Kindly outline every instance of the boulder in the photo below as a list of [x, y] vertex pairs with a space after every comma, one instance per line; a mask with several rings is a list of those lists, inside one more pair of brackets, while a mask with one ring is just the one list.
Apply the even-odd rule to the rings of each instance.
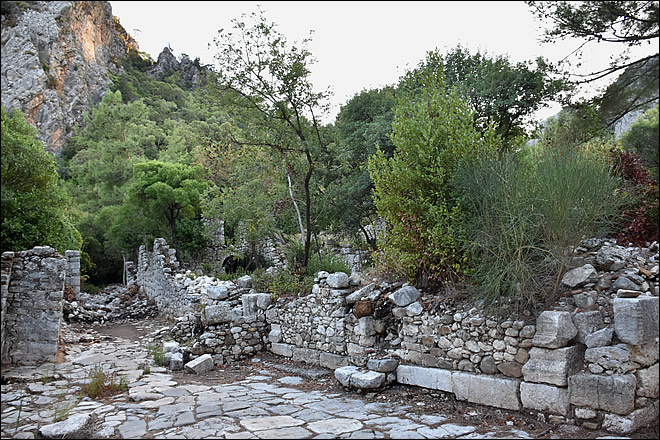
[[388, 297], [396, 306], [401, 307], [405, 307], [411, 304], [417, 300], [421, 295], [419, 291], [413, 286], [405, 286], [392, 293]]
[[590, 264], [586, 264], [582, 266], [571, 270], [567, 271], [561, 280], [562, 284], [570, 288], [580, 287], [586, 284], [596, 282], [598, 279], [598, 274], [595, 268]]
[[536, 331], [532, 342], [534, 346], [545, 348], [558, 348], [563, 347], [578, 334], [578, 330], [573, 323], [570, 312], [554, 311], [544, 311], [537, 317]]

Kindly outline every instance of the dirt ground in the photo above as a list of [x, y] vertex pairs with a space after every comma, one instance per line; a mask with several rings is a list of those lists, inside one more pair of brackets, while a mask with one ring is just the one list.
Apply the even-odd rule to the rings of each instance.
[[[535, 438], [574, 439], [593, 439], [607, 436], [614, 437], [618, 436], [599, 430], [589, 430], [578, 426], [551, 422], [539, 419], [538, 415], [530, 411], [512, 411], [457, 401], [452, 394], [416, 387], [396, 384], [378, 392], [362, 394], [354, 391], [345, 390], [328, 369], [328, 374], [316, 379], [306, 378], [305, 383], [296, 387], [335, 393], [351, 394], [356, 398], [377, 402], [396, 402], [410, 405], [422, 414], [436, 414], [448, 417], [450, 423], [467, 424], [478, 427], [477, 432], [485, 434], [492, 431], [493, 427], [507, 425], [527, 432]], [[261, 352], [253, 357], [223, 367], [217, 367], [208, 373], [194, 376], [183, 372], [171, 372], [173, 379], [180, 383], [194, 383], [202, 385], [212, 385], [235, 382], [267, 370], [275, 378], [297, 375], [291, 371], [320, 370], [317, 368], [276, 356], [269, 352]], [[137, 340], [145, 334], [141, 323], [122, 323], [93, 327], [99, 338], [120, 337], [131, 340]], [[620, 437], [638, 439], [660, 439], [660, 423], [625, 436]], [[149, 326], [152, 331], [173, 323], [160, 318], [152, 318]]]

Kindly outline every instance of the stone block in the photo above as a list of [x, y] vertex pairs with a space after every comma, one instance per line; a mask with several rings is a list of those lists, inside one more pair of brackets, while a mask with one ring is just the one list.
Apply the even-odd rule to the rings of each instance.
[[258, 293], [257, 299], [256, 303], [258, 308], [264, 310], [268, 308], [272, 301], [271, 295], [266, 293]]
[[568, 342], [574, 338], [578, 333], [569, 312], [555, 311], [543, 311], [537, 319], [536, 331], [532, 342], [534, 346], [538, 347], [555, 349], [566, 346]]
[[176, 341], [164, 341], [163, 344], [163, 352], [166, 353], [171, 353], [178, 352], [179, 350], [179, 343]]
[[566, 386], [568, 376], [580, 370], [583, 359], [583, 351], [577, 346], [572, 346], [553, 350], [545, 349], [534, 347], [529, 352], [530, 358], [522, 368], [522, 373], [526, 382], [545, 383], [560, 386]]
[[589, 335], [605, 327], [600, 311], [590, 311], [577, 313], [572, 316], [574, 325], [577, 329], [577, 335], [574, 339], [581, 344], [585, 344], [585, 338]]
[[367, 362], [367, 368], [374, 371], [387, 373], [396, 371], [399, 364], [399, 360], [392, 358], [385, 359], [369, 359]]
[[229, 294], [229, 289], [225, 286], [207, 286], [206, 290], [207, 292], [207, 297], [212, 300], [224, 300], [228, 298]]
[[526, 382], [520, 383], [520, 394], [521, 402], [523, 407], [539, 411], [548, 412], [565, 416], [569, 414], [570, 406], [568, 389], [549, 385]]
[[349, 286], [349, 278], [347, 274], [343, 272], [337, 272], [327, 276], [326, 282], [330, 288], [337, 289], [341, 289], [345, 288]]
[[232, 310], [230, 304], [226, 302], [223, 302], [215, 305], [207, 305], [203, 310], [201, 318], [204, 325], [215, 325], [221, 323], [232, 322]]
[[271, 331], [270, 331], [268, 336], [268, 340], [273, 343], [278, 343], [282, 341], [282, 335], [281, 330], [279, 325], [276, 327], [276, 324], [272, 324], [274, 325], [271, 325]]
[[585, 354], [585, 361], [600, 365], [603, 369], [614, 370], [615, 372], [624, 374], [637, 368], [639, 365], [631, 360], [630, 346], [626, 344], [619, 344], [612, 346], [607, 346], [591, 348], [586, 349]]
[[614, 333], [614, 329], [610, 328], [603, 328], [592, 333], [584, 337], [584, 342], [587, 348], [593, 348], [606, 346], [610, 344]]
[[630, 257], [630, 252], [620, 246], [602, 246], [596, 256], [596, 263], [605, 269], [614, 271], [620, 269], [625, 265], [626, 259]]
[[421, 295], [419, 291], [413, 286], [406, 286], [399, 289], [388, 296], [389, 299], [394, 302], [395, 305], [399, 307], [405, 307], [411, 304], [417, 300]]
[[345, 366], [335, 369], [334, 374], [336, 379], [345, 387], [350, 387], [351, 383], [351, 378], [353, 374], [359, 371], [358, 367], [352, 366]]
[[239, 288], [252, 288], [253, 286], [253, 281], [252, 277], [248, 275], [244, 275], [236, 280], [236, 282]]
[[569, 399], [571, 404], [582, 407], [587, 407], [599, 409], [621, 415], [626, 415], [634, 411], [636, 382], [635, 376], [631, 374], [625, 375], [602, 376], [598, 375], [581, 373], [574, 375], [569, 378]]
[[272, 343], [271, 346], [271, 352], [278, 355], [289, 358], [293, 356], [293, 346], [289, 344], [281, 343]]
[[211, 354], [205, 354], [196, 358], [185, 364], [185, 370], [190, 373], [201, 374], [212, 370], [214, 366], [213, 360]]
[[292, 359], [295, 361], [301, 361], [310, 364], [315, 365], [319, 365], [320, 357], [320, 353], [318, 350], [306, 348], [296, 347], [292, 347]]
[[330, 353], [325, 352], [321, 352], [319, 356], [319, 366], [330, 369], [336, 369], [340, 367], [347, 366], [349, 362], [347, 357], [341, 355]]
[[623, 342], [635, 345], [642, 345], [652, 342], [659, 334], [658, 326], [659, 308], [659, 297], [641, 296], [636, 298], [615, 298], [613, 302], [614, 318], [614, 328], [618, 338]]
[[403, 384], [419, 386], [425, 388], [434, 389], [447, 392], [454, 392], [452, 382], [451, 371], [437, 368], [430, 368], [406, 365], [398, 365], [396, 372], [398, 382]]
[[573, 288], [583, 286], [586, 284], [594, 282], [598, 280], [598, 274], [595, 268], [590, 264], [586, 264], [582, 266], [568, 271], [564, 275], [561, 282], [564, 285], [570, 288]]
[[174, 371], [178, 371], [183, 369], [184, 367], [183, 358], [183, 354], [178, 352], [174, 353], [171, 353], [170, 360], [170, 370]]
[[659, 364], [657, 363], [652, 366], [645, 369], [636, 370], [637, 387], [636, 394], [639, 396], [657, 399], [659, 395]]
[[42, 426], [39, 430], [40, 438], [50, 439], [51, 438], [82, 438], [80, 436], [86, 437], [85, 431], [90, 421], [90, 414], [86, 413], [73, 415], [62, 421], [55, 423]]
[[453, 392], [458, 400], [464, 400], [473, 403], [513, 410], [520, 410], [521, 406], [519, 395], [520, 381], [515, 379], [503, 378], [479, 375], [465, 372], [452, 372], [451, 377]]
[[659, 412], [659, 402], [655, 401], [650, 405], [646, 407], [638, 409], [629, 414], [624, 416], [613, 414], [605, 414], [602, 427], [608, 431], [623, 434], [629, 434], [634, 432], [645, 426], [652, 426], [654, 423], [657, 427]]
[[385, 383], [386, 375], [385, 373], [374, 371], [359, 371], [351, 374], [351, 386], [360, 389], [376, 389], [381, 387]]
[[356, 331], [357, 335], [362, 336], [366, 336], [366, 337], [375, 335], [376, 331], [374, 323], [375, 321], [373, 317], [369, 316], [365, 316], [358, 320], [358, 326], [356, 327]]
[[371, 283], [366, 286], [346, 296], [345, 301], [347, 305], [353, 304], [365, 298], [370, 295], [374, 291], [376, 287], [376, 283]]
[[243, 294], [241, 297], [243, 312], [244, 317], [252, 316], [256, 316], [258, 308], [257, 302], [259, 298], [259, 294]]

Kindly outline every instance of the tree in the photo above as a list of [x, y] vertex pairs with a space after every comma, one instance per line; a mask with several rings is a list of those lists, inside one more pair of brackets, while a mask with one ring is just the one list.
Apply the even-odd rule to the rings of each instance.
[[[610, 114], [606, 115], [606, 123], [611, 126], [627, 113], [639, 108], [646, 108], [648, 104], [658, 99], [658, 67], [659, 9], [660, 1], [584, 1], [578, 2], [556, 1], [526, 1], [532, 10], [541, 20], [551, 22], [545, 33], [542, 42], [547, 43], [570, 37], [584, 40], [578, 48], [565, 59], [567, 63], [571, 63], [571, 54], [579, 58], [590, 43], [613, 43], [624, 49], [619, 56], [613, 59], [607, 68], [593, 72], [572, 75], [577, 84], [585, 84], [600, 80], [616, 73], [623, 73], [618, 83], [593, 100], [593, 104], [610, 103]], [[649, 44], [656, 52], [650, 55], [631, 58], [631, 48]], [[629, 97], [626, 91], [631, 86], [634, 91]], [[612, 112], [612, 107], [617, 109]]]
[[315, 92], [311, 83], [309, 67], [315, 62], [306, 46], [310, 39], [305, 39], [300, 47], [293, 45], [289, 47], [285, 38], [275, 28], [275, 24], [268, 22], [261, 11], [249, 15], [254, 22], [250, 27], [245, 21], [232, 20], [236, 34], [221, 29], [214, 41], [219, 51], [215, 57], [219, 65], [219, 83], [224, 90], [232, 90], [241, 96], [240, 103], [255, 110], [259, 117], [252, 120], [253, 130], [243, 130], [240, 139], [233, 132], [230, 139], [238, 145], [255, 145], [276, 150], [282, 154], [285, 160], [289, 179], [293, 179], [292, 172], [294, 156], [302, 156], [306, 164], [305, 172], [298, 184], [302, 185], [304, 196], [305, 233], [301, 238], [304, 242], [305, 252], [303, 266], [307, 265], [309, 259], [312, 231], [312, 195], [311, 180], [316, 166], [315, 155], [326, 146], [322, 133], [321, 123], [317, 118], [329, 108], [327, 102], [328, 92]]
[[61, 253], [68, 249], [80, 249], [81, 237], [70, 216], [71, 200], [60, 184], [54, 156], [47, 152], [36, 138], [37, 131], [27, 123], [24, 116], [19, 110], [13, 110], [9, 116], [3, 105], [1, 120], [1, 154], [2, 158], [1, 195], [2, 243], [0, 248], [4, 251], [17, 251], [31, 248], [35, 246], [49, 245], [55, 248]]
[[376, 236], [373, 231], [368, 230], [367, 225], [374, 225], [377, 214], [372, 198], [373, 185], [366, 165], [369, 158], [380, 148], [388, 159], [393, 154], [394, 146], [390, 137], [392, 130], [393, 110], [395, 103], [395, 91], [391, 86], [381, 89], [365, 90], [351, 98], [341, 109], [336, 119], [337, 141], [328, 147], [330, 151], [325, 178], [330, 209], [329, 215], [337, 227], [350, 234], [362, 234], [366, 242], [375, 250], [377, 249]]
[[461, 225], [459, 207], [452, 194], [451, 178], [459, 163], [485, 155], [493, 155], [501, 145], [492, 125], [482, 134], [475, 128], [473, 112], [455, 91], [448, 93], [441, 71], [428, 71], [421, 75], [412, 71], [404, 80], [404, 85], [417, 84], [417, 88], [405, 87], [412, 92], [398, 95], [394, 114], [392, 140], [395, 147], [394, 155], [388, 160], [381, 149], [369, 159], [369, 171], [374, 183], [374, 203], [387, 228], [382, 249], [385, 264], [402, 271], [408, 279], [423, 285], [427, 279], [438, 281], [463, 271], [465, 260], [460, 251]]
[[202, 167], [193, 167], [181, 164], [176, 164], [157, 161], [150, 161], [134, 164], [134, 178], [128, 190], [127, 196], [123, 209], [124, 215], [120, 215], [113, 228], [118, 231], [124, 228], [117, 226], [132, 222], [137, 217], [142, 222], [148, 222], [143, 229], [154, 228], [167, 231], [173, 247], [178, 250], [178, 221], [184, 217], [194, 217], [199, 213], [200, 199], [203, 192], [207, 189], [208, 183], [202, 179]]
[[555, 69], [540, 56], [535, 62], [536, 66], [531, 62], [512, 63], [504, 56], [491, 57], [480, 53], [470, 54], [469, 50], [459, 46], [443, 55], [437, 50], [428, 52], [426, 57], [399, 87], [417, 88], [426, 71], [435, 72], [443, 76], [448, 89], [455, 88], [461, 98], [468, 102], [473, 112], [475, 123], [480, 130], [486, 131], [491, 123], [495, 123], [497, 132], [507, 142], [503, 145], [509, 145], [524, 132], [524, 123], [532, 114], [569, 89], [568, 85], [562, 80], [553, 79], [549, 76], [555, 73]]
[[660, 162], [658, 145], [660, 144], [659, 133], [659, 116], [658, 106], [646, 112], [635, 121], [628, 132], [622, 136], [622, 142], [626, 150], [631, 151], [639, 155], [642, 164], [650, 171], [653, 178], [658, 182]]

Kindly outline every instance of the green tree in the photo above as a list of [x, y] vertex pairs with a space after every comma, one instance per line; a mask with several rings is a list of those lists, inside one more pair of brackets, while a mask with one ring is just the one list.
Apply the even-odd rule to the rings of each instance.
[[140, 225], [135, 231], [143, 233], [158, 228], [158, 231], [166, 232], [172, 246], [178, 251], [179, 240], [178, 235], [178, 225], [180, 220], [186, 217], [199, 217], [200, 197], [207, 188], [208, 183], [202, 179], [202, 167], [193, 167], [182, 164], [178, 164], [155, 161], [134, 164], [134, 177], [128, 189], [126, 200], [120, 214], [112, 228], [114, 231], [125, 230], [135, 219], [139, 219]]
[[374, 203], [387, 228], [382, 249], [385, 264], [398, 269], [411, 281], [424, 284], [426, 279], [438, 280], [463, 271], [465, 260], [459, 249], [461, 236], [460, 208], [452, 195], [451, 178], [459, 163], [485, 155], [492, 155], [501, 145], [492, 125], [482, 134], [475, 128], [473, 112], [455, 91], [448, 93], [441, 72], [433, 71], [419, 76], [416, 71], [408, 75], [405, 81], [415, 81], [418, 95], [400, 94], [394, 112], [392, 140], [396, 149], [392, 158], [387, 159], [381, 149], [369, 159], [369, 171], [374, 184]]
[[[220, 29], [214, 41], [219, 51], [215, 57], [220, 67], [219, 82], [223, 89], [235, 92], [242, 98], [238, 102], [254, 111], [256, 117], [250, 121], [252, 127], [239, 133], [231, 133], [232, 142], [241, 145], [255, 145], [274, 150], [280, 153], [284, 159], [292, 192], [303, 187], [304, 233], [301, 238], [304, 243], [305, 251], [303, 266], [307, 265], [309, 258], [313, 225], [312, 216], [312, 176], [317, 165], [315, 158], [326, 147], [321, 124], [317, 118], [329, 108], [327, 102], [328, 92], [315, 92], [311, 83], [309, 67], [314, 61], [307, 47], [309, 39], [305, 39], [300, 46], [293, 45], [289, 47], [285, 37], [276, 30], [274, 23], [269, 23], [261, 11], [249, 15], [254, 22], [249, 26], [245, 21], [232, 20], [235, 33]], [[304, 159], [305, 169], [296, 183], [292, 172], [300, 157]]]
[[658, 180], [660, 162], [658, 145], [660, 145], [659, 132], [659, 113], [657, 105], [655, 108], [648, 111], [638, 118], [628, 131], [622, 137], [622, 142], [626, 150], [634, 152], [639, 155], [642, 163], [649, 170], [657, 183]]
[[71, 200], [60, 184], [54, 156], [47, 152], [36, 138], [37, 131], [27, 123], [23, 114], [16, 109], [8, 115], [3, 105], [1, 117], [1, 170], [1, 196], [2, 242], [1, 247], [3, 251], [17, 251], [43, 245], [52, 246], [61, 253], [68, 249], [80, 249], [81, 237], [70, 217]]
[[506, 56], [491, 57], [480, 53], [470, 54], [469, 50], [458, 46], [443, 56], [438, 50], [428, 52], [425, 59], [408, 76], [399, 87], [410, 87], [414, 89], [420, 86], [420, 81], [428, 71], [443, 75], [447, 88], [455, 88], [461, 98], [467, 101], [472, 109], [476, 125], [483, 131], [487, 130], [490, 124], [494, 122], [498, 134], [507, 142], [503, 145], [510, 145], [519, 136], [524, 133], [524, 124], [531, 115], [552, 100], [560, 97], [560, 93], [570, 89], [564, 81], [549, 78], [556, 70], [540, 56], [534, 63], [530, 62], [511, 63]]
[[329, 214], [336, 228], [349, 234], [357, 235], [362, 234], [366, 242], [375, 250], [377, 249], [376, 235], [367, 228], [374, 225], [377, 215], [372, 197], [373, 185], [367, 166], [368, 159], [380, 148], [388, 158], [392, 156], [394, 148], [391, 138], [395, 99], [395, 91], [391, 86], [381, 89], [365, 90], [351, 98], [340, 110], [335, 125], [337, 133], [337, 141], [328, 147], [329, 153], [323, 179], [326, 183]]

